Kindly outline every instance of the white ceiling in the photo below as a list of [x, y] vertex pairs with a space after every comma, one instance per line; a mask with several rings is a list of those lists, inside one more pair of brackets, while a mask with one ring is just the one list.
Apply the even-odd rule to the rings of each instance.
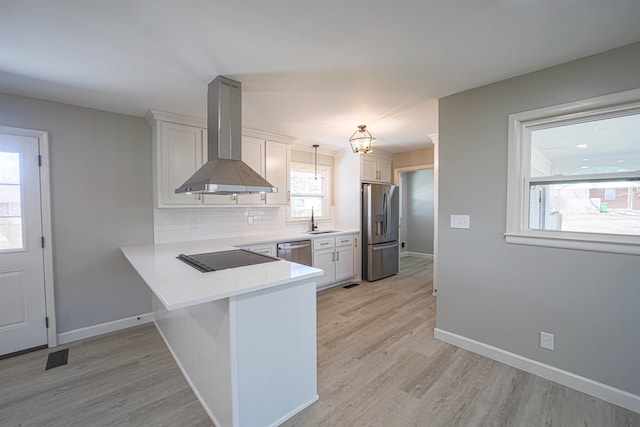
[[205, 118], [207, 84], [218, 74], [243, 82], [243, 127], [296, 137], [299, 144], [317, 144], [328, 150], [344, 147], [357, 125], [365, 124], [378, 140], [375, 147], [390, 152], [401, 152], [430, 145], [429, 135], [438, 133], [437, 98], [593, 54], [640, 40], [640, 0], [419, 0], [415, 1], [283, 0], [275, 1], [135, 0], [0, 0], [0, 91], [139, 116], [152, 109]]

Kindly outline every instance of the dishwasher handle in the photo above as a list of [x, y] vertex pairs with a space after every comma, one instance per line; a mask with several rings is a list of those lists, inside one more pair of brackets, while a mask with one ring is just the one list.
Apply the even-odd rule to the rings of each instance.
[[309, 247], [312, 245], [309, 243], [305, 243], [303, 244], [296, 245], [284, 244], [279, 244], [278, 246], [278, 250], [287, 250], [305, 248]]

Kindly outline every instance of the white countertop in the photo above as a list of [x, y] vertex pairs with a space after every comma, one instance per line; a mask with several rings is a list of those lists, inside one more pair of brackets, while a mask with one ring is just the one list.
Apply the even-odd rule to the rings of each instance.
[[205, 273], [199, 271], [176, 258], [180, 253], [188, 254], [212, 252], [237, 249], [229, 243], [232, 240], [235, 245], [270, 241], [286, 241], [288, 237], [276, 239], [254, 237], [249, 240], [239, 239], [222, 239], [122, 247], [121, 251], [154, 293], [169, 310], [181, 308], [282, 285], [322, 275], [322, 270], [284, 260]]

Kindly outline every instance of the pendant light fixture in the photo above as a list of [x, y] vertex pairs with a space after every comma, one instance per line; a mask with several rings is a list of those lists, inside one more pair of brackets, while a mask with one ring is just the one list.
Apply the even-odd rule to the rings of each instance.
[[366, 154], [372, 151], [372, 144], [377, 139], [373, 137], [370, 132], [366, 130], [366, 125], [359, 125], [358, 128], [349, 139], [352, 149], [354, 153]]

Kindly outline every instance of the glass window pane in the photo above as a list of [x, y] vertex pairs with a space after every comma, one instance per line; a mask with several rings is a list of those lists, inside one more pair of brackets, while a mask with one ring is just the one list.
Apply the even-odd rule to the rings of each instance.
[[23, 248], [23, 231], [21, 214], [22, 210], [20, 180], [20, 157], [19, 153], [7, 152], [0, 152], [0, 250], [20, 249]]
[[292, 170], [290, 171], [291, 177], [291, 182], [290, 187], [291, 193], [316, 194], [322, 194], [323, 180], [323, 176], [319, 174], [316, 177], [314, 172], [309, 172]]
[[610, 182], [562, 183], [530, 186], [529, 208], [529, 228], [533, 229], [629, 235], [640, 235], [640, 182], [636, 181], [621, 180]]
[[600, 119], [582, 123], [570, 124], [543, 129], [535, 129], [531, 131], [531, 160], [530, 177], [538, 177], [560, 175], [573, 175], [630, 172], [640, 170], [640, 113], [626, 116]]
[[324, 216], [323, 207], [323, 196], [298, 196], [292, 195], [290, 200], [291, 204], [291, 217], [298, 218], [310, 217], [312, 209], [313, 208], [314, 217], [319, 217]]
[[310, 218], [312, 209], [316, 219], [328, 216], [326, 203], [331, 194], [328, 195], [331, 170], [324, 166], [318, 167], [316, 171], [315, 165], [303, 163], [292, 163], [290, 171], [290, 208], [288, 218], [306, 219]]

